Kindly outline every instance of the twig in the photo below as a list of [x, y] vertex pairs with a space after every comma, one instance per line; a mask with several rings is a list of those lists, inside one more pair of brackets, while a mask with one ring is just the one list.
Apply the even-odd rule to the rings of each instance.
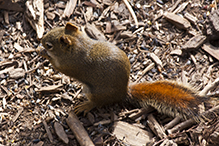
[[131, 6], [127, 0], [123, 0], [123, 1], [131, 14], [131, 15], [133, 18], [137, 28], [138, 28], [138, 21], [136, 16]]

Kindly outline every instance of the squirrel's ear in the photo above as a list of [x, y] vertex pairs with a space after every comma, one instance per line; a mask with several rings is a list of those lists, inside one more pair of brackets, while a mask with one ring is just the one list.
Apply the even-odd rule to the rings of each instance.
[[72, 45], [72, 41], [70, 40], [68, 36], [63, 36], [65, 35], [61, 36], [59, 39], [61, 40], [59, 41], [67, 45]]
[[75, 25], [69, 22], [68, 21], [65, 27], [66, 30], [75, 31], [79, 30], [77, 29], [79, 28]]

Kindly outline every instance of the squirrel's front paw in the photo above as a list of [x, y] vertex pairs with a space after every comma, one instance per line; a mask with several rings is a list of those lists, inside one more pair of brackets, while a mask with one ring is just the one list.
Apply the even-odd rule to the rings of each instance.
[[77, 115], [81, 113], [82, 112], [84, 112], [84, 116], [91, 110], [95, 107], [95, 104], [93, 102], [89, 101], [83, 101], [85, 102], [81, 103], [74, 108], [74, 111]]

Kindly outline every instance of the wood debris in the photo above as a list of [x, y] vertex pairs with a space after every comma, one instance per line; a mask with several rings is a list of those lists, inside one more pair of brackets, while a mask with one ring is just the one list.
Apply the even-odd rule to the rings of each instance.
[[61, 18], [65, 18], [66, 16], [68, 19], [73, 12], [77, 3], [77, 0], [69, 0], [69, 2], [67, 2], [64, 12]]
[[36, 32], [37, 34], [37, 38], [40, 39], [42, 38], [44, 31], [44, 19], [43, 21], [44, 13], [43, 14], [44, 10], [43, 0], [31, 0], [26, 2], [26, 12], [25, 10], [27, 20], [28, 20], [31, 25]]
[[184, 18], [181, 17], [173, 13], [167, 12], [165, 12], [164, 15], [167, 20], [174, 24], [177, 28], [181, 29], [185, 29], [185, 30], [190, 28], [191, 26], [189, 21]]
[[187, 50], [192, 49], [196, 49], [200, 47], [206, 40], [206, 36], [202, 35], [199, 35], [195, 36], [190, 39], [188, 39], [190, 40], [186, 42], [182, 47], [182, 49], [186, 49]]
[[84, 128], [81, 124], [74, 112], [73, 111], [69, 113], [69, 116], [66, 122], [67, 122], [69, 126], [75, 135], [77, 139], [80, 144], [80, 145], [87, 146], [94, 146], [93, 142], [90, 139], [85, 129]]
[[63, 127], [62, 126], [62, 125], [57, 122], [54, 123], [54, 128], [56, 133], [61, 140], [66, 144], [70, 143], [69, 142], [69, 140], [65, 132]]
[[[161, 0], [149, 0], [145, 1], [133, 0], [118, 1], [114, 0], [67, 0], [63, 1], [35, 0], [0, 0], [0, 48], [0, 145], [34, 145], [38, 146], [45, 145], [73, 145], [77, 146], [86, 142], [90, 145], [127, 145], [132, 141], [133, 145], [139, 145], [147, 140], [152, 145], [218, 145], [218, 107], [219, 103], [217, 99], [219, 94], [218, 81], [219, 76], [218, 33], [219, 17], [218, 4], [216, 0], [206, 1], [177, 0], [173, 1]], [[177, 117], [175, 118], [160, 114], [152, 108], [143, 109], [139, 106], [132, 103], [123, 102], [91, 110], [86, 116], [80, 115], [74, 116], [70, 111], [81, 102], [85, 100], [83, 85], [79, 82], [62, 74], [55, 69], [48, 60], [39, 56], [36, 49], [42, 47], [39, 40], [45, 33], [58, 26], [63, 26], [68, 22], [74, 23], [91, 38], [99, 40], [112, 42], [127, 54], [131, 64], [130, 83], [137, 83], [147, 81], [151, 82], [159, 80], [171, 80], [182, 82], [196, 88], [201, 96], [211, 97], [210, 103], [199, 105], [200, 113], [203, 113], [204, 122], [198, 123], [191, 119], [183, 120]], [[77, 123], [81, 126], [78, 130], [72, 126], [78, 127]], [[134, 138], [138, 137], [139, 141]], [[145, 131], [148, 135], [144, 135]]]
[[137, 127], [125, 122], [119, 121], [120, 122], [115, 122], [113, 128], [113, 133], [118, 139], [127, 144], [132, 145], [145, 145], [151, 143], [152, 141], [153, 134], [147, 131], [141, 129]]

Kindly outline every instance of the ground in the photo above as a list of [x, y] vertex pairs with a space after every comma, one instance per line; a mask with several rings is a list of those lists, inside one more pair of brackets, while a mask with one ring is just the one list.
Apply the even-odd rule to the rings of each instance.
[[[178, 0], [179, 4], [175, 1], [161, 0], [133, 0], [129, 1], [131, 8], [134, 12], [138, 22], [138, 26], [132, 15], [123, 1], [98, 0], [88, 1], [78, 1], [72, 14], [68, 17], [61, 18], [67, 4], [67, 0], [60, 1], [54, 0], [44, 0], [44, 22], [45, 34], [54, 27], [64, 26], [68, 22], [74, 23], [87, 33], [91, 37], [95, 39], [103, 39], [112, 42], [126, 53], [131, 63], [131, 69], [130, 82], [137, 82], [163, 80], [173, 80], [182, 82], [191, 86], [197, 90], [202, 92], [209, 83], [213, 82], [219, 77], [218, 54], [203, 49], [203, 44], [211, 43], [217, 50], [219, 46], [216, 40], [211, 40], [210, 34], [207, 34], [208, 25], [212, 26], [208, 19], [212, 12], [218, 8], [217, 1], [205, 0], [197, 0], [193, 1], [183, 0]], [[20, 9], [17, 5], [14, 10], [12, 5], [5, 7], [0, 7], [0, 100], [0, 145], [75, 145], [79, 145], [75, 136], [70, 129], [66, 122], [69, 112], [80, 102], [85, 100], [81, 91], [83, 87], [81, 83], [74, 79], [70, 78], [55, 70], [48, 60], [38, 55], [36, 48], [40, 46], [40, 42], [35, 31], [26, 19], [25, 4], [26, 0], [18, 0], [14, 1], [22, 8]], [[126, 122], [153, 133], [154, 142], [158, 145], [166, 139], [160, 139], [159, 136], [151, 131], [147, 124], [148, 115], [143, 115], [134, 119], [129, 117], [133, 112], [138, 111], [138, 108], [127, 103], [116, 104], [116, 105], [93, 109], [87, 116], [79, 115], [79, 119], [83, 124], [92, 141], [97, 145], [123, 145], [125, 144], [110, 132], [113, 124], [113, 119]], [[216, 112], [213, 116], [203, 123], [195, 124], [191, 127], [172, 135], [165, 131], [169, 140], [173, 140], [175, 143], [185, 145], [203, 145], [218, 144], [218, 117]], [[190, 27], [180, 27], [165, 16], [163, 12], [169, 12], [177, 14], [180, 18], [185, 17], [186, 13], [192, 14], [193, 19], [188, 20]], [[54, 127], [55, 122], [60, 123], [64, 129], [69, 139], [69, 143], [65, 144], [56, 134]], [[207, 38], [195, 48], [184, 46], [193, 36], [203, 35]], [[170, 122], [173, 118], [157, 113], [155, 110], [152, 114], [161, 126]], [[219, 89], [217, 86], [207, 93], [208, 96], [217, 97]], [[48, 139], [47, 127], [50, 131], [53, 139]], [[217, 102], [212, 102], [211, 107], [217, 106]], [[100, 121], [110, 121], [102, 125]], [[0, 4], [4, 4], [5, 0], [0, 0]], [[179, 140], [179, 138], [184, 138], [184, 140]], [[152, 68], [147, 69], [148, 65]]]

